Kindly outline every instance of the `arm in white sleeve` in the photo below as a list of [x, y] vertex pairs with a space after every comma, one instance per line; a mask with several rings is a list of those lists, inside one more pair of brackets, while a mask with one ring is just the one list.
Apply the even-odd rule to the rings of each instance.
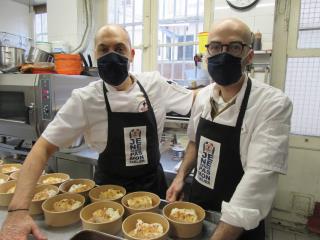
[[59, 147], [66, 147], [70, 145], [77, 137], [81, 135], [87, 126], [88, 120], [85, 113], [84, 105], [78, 91], [81, 90], [75, 89], [72, 93], [71, 97], [67, 101], [61, 108], [57, 113], [54, 119], [50, 123], [42, 134], [45, 139], [51, 143]]
[[189, 113], [191, 109], [193, 100], [193, 92], [179, 85], [174, 84], [168, 84], [167, 79], [163, 77], [159, 74], [159, 76], [157, 80], [158, 81], [160, 85], [160, 89], [163, 101], [166, 106], [166, 110], [167, 112], [171, 112], [172, 111], [182, 115], [185, 115]]
[[235, 226], [242, 227], [247, 230], [257, 227], [260, 221], [266, 217], [271, 208], [272, 203], [276, 194], [278, 177], [278, 173], [286, 173], [287, 165], [288, 143], [292, 105], [288, 98], [282, 96], [281, 98], [276, 97], [263, 106], [258, 114], [257, 121], [259, 123], [252, 132], [244, 167], [245, 172], [232, 197], [229, 203], [223, 202], [222, 207], [222, 216], [221, 220], [227, 223]]

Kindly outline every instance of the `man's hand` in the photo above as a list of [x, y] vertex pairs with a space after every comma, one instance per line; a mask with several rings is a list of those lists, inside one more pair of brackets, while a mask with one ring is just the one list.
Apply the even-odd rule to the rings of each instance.
[[45, 240], [47, 239], [40, 231], [38, 227], [30, 216], [27, 211], [15, 211], [17, 212], [8, 213], [7, 217], [3, 224], [0, 234], [0, 240], [27, 240], [28, 236], [28, 234], [32, 234], [36, 240]]
[[183, 194], [182, 190], [183, 190], [184, 183], [183, 179], [176, 177], [168, 189], [166, 193], [166, 200], [169, 202], [173, 202], [178, 200], [182, 200], [183, 198]]

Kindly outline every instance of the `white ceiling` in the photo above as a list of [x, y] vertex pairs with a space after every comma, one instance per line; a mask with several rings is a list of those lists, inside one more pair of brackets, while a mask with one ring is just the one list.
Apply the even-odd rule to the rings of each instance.
[[12, 0], [19, 3], [21, 3], [28, 6], [31, 5], [33, 6], [38, 5], [46, 4], [47, 2], [47, 0]]

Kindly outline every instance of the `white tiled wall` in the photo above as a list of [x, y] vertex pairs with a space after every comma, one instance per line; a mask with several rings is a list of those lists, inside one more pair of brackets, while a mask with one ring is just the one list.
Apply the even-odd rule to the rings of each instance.
[[262, 34], [262, 50], [272, 49], [272, 39], [274, 16], [275, 0], [260, 0], [254, 7], [244, 11], [240, 11], [232, 8], [227, 4], [226, 0], [215, 0], [214, 21], [223, 19], [227, 17], [235, 17], [240, 19], [246, 23], [254, 33], [259, 30]]
[[3, 32], [8, 32], [13, 34], [17, 34], [23, 36], [32, 38], [33, 27], [32, 20], [33, 13], [29, 13], [29, 7], [25, 5], [15, 2], [11, 0], [1, 0], [0, 7], [0, 31]]

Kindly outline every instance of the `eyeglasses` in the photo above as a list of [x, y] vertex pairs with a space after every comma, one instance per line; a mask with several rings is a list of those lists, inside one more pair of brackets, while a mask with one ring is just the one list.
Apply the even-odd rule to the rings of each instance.
[[223, 47], [226, 47], [226, 51], [230, 54], [234, 56], [240, 56], [242, 53], [245, 46], [246, 48], [246, 46], [250, 48], [251, 47], [247, 44], [240, 42], [234, 41], [236, 42], [231, 42], [228, 44], [223, 44], [220, 42], [211, 42], [205, 46], [207, 49], [208, 53], [210, 56], [214, 56], [222, 52], [223, 51]]

